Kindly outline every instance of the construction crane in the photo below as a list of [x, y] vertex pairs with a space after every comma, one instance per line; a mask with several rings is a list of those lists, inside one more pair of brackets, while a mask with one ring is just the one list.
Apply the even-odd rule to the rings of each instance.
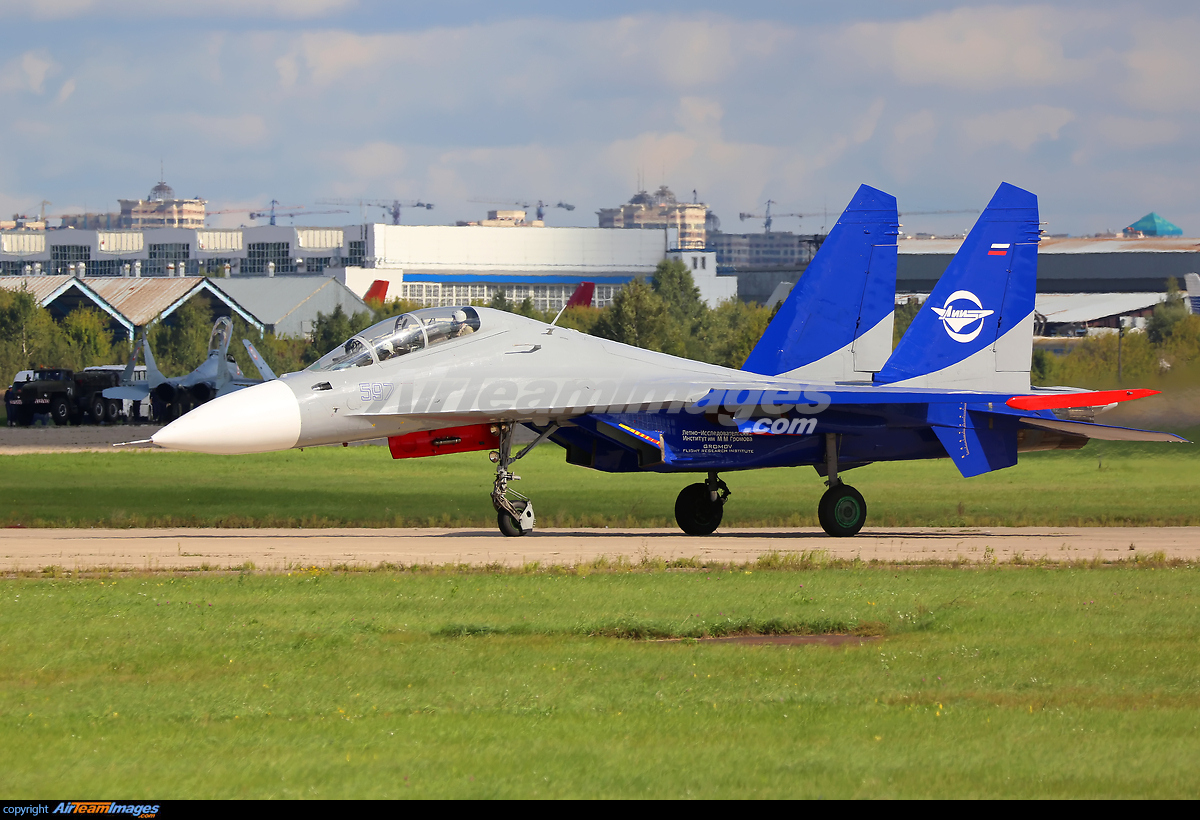
[[899, 217], [918, 215], [933, 215], [956, 214], [978, 214], [982, 212], [977, 209], [959, 209], [955, 210], [944, 210], [914, 211], [900, 212]]
[[269, 217], [269, 225], [276, 225], [277, 217], [288, 217], [293, 219], [303, 211], [303, 215], [324, 215], [349, 212], [343, 209], [318, 211], [306, 210], [304, 206], [282, 206], [278, 201], [273, 199], [269, 204], [269, 209], [258, 210], [241, 208], [206, 211], [205, 218], [216, 215], [234, 213], [247, 213], [250, 219], [254, 220]]
[[402, 208], [423, 208], [429, 211], [435, 207], [433, 203], [428, 203], [418, 200], [403, 201], [396, 199], [390, 201], [382, 200], [371, 200], [361, 199], [357, 200], [343, 199], [324, 199], [318, 200], [318, 204], [335, 205], [357, 205], [361, 209], [365, 207], [380, 207], [391, 217], [393, 225], [401, 225]]
[[772, 200], [766, 200], [766, 209], [764, 214], [754, 214], [745, 212], [739, 213], [739, 220], [744, 221], [747, 219], [764, 219], [764, 233], [770, 233], [772, 225], [773, 219], [777, 217], [788, 217], [805, 218], [820, 215], [819, 213], [798, 213], [776, 214], [771, 214], [771, 206], [776, 203]]
[[522, 200], [491, 200], [479, 198], [474, 198], [467, 201], [484, 204], [513, 205], [527, 211], [531, 208], [536, 208], [536, 220], [540, 221], [544, 221], [545, 211], [549, 208], [560, 208], [569, 211], [574, 211], [575, 205], [560, 201], [553, 205], [539, 199], [535, 204]]

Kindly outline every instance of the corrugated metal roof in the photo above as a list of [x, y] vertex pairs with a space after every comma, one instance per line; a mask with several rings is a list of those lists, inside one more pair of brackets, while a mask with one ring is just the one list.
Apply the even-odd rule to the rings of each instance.
[[202, 287], [205, 280], [199, 277], [163, 278], [85, 277], [82, 281], [103, 298], [136, 326], [141, 327], [156, 319], [162, 312], [196, 288]]
[[344, 290], [342, 301], [354, 305], [353, 309], [347, 308], [347, 314], [370, 309], [362, 300], [341, 282], [326, 276], [284, 276], [235, 278], [219, 279], [218, 286], [265, 324], [274, 326], [279, 324], [303, 305], [322, 289], [331, 287]]
[[[1039, 254], [1089, 254], [1112, 253], [1200, 253], [1200, 238], [1162, 237], [1139, 239], [1113, 238], [1082, 238], [1043, 238], [1039, 244]], [[900, 254], [917, 254], [952, 255], [958, 251], [963, 239], [901, 239], [898, 243]]]
[[1037, 294], [1035, 298], [1035, 311], [1051, 323], [1058, 324], [1062, 323], [1073, 324], [1090, 322], [1111, 316], [1126, 315], [1149, 308], [1166, 299], [1166, 293], [1145, 293], [1048, 294]]
[[0, 287], [13, 291], [27, 290], [44, 306], [49, 298], [56, 294], [60, 289], [75, 277], [67, 275], [48, 275], [46, 276], [0, 276]]

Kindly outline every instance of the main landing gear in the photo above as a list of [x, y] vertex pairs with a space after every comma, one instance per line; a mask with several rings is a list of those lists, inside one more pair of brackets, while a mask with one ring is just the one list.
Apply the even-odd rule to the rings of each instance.
[[675, 505], [675, 514], [678, 525], [686, 534], [698, 536], [708, 535], [714, 532], [720, 524], [723, 516], [723, 506], [731, 492], [725, 482], [718, 478], [716, 472], [710, 472], [706, 482], [689, 485], [680, 492]]
[[524, 456], [558, 429], [558, 424], [551, 424], [533, 441], [515, 455], [511, 454], [514, 426], [512, 422], [501, 422], [496, 425], [499, 438], [499, 448], [490, 454], [491, 461], [497, 465], [493, 489], [491, 496], [493, 505], [497, 512], [498, 527], [505, 536], [514, 537], [522, 536], [534, 530], [535, 518], [532, 503], [530, 499], [509, 487], [509, 482], [521, 479], [510, 470], [512, 464]]
[[867, 512], [866, 503], [861, 494], [854, 488], [843, 483], [838, 475], [836, 434], [826, 434], [826, 465], [828, 490], [821, 497], [818, 507], [818, 519], [822, 527], [827, 534], [834, 537], [846, 537], [856, 535], [865, 523]]

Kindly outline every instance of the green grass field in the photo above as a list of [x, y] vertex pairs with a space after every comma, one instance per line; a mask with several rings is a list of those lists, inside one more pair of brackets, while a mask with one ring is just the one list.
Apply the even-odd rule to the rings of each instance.
[[[0, 586], [0, 793], [7, 799], [87, 794], [177, 797], [1194, 797], [1200, 790], [1200, 613], [1196, 567], [1094, 569], [841, 567], [808, 571], [732, 570], [501, 573], [459, 572], [192, 576], [139, 575], [78, 580], [13, 579]], [[773, 621], [808, 631], [857, 628], [885, 636], [860, 646], [764, 646], [603, 638], [616, 633], [696, 634]]]
[[[231, 457], [145, 451], [7, 456], [0, 480], [0, 524], [35, 526], [495, 526], [489, 495], [493, 469], [482, 452], [394, 462], [383, 447], [321, 448], [253, 456]], [[1024, 454], [1016, 467], [964, 480], [948, 460], [869, 465], [843, 474], [867, 498], [870, 526], [1125, 525], [1200, 525], [1200, 460], [1193, 445], [1093, 443], [1079, 451]], [[565, 464], [559, 448], [545, 445], [518, 463], [519, 489], [534, 499], [540, 526], [674, 526], [673, 507], [678, 490], [699, 478], [694, 475], [609, 475]], [[824, 486], [810, 467], [723, 473], [734, 493], [725, 511], [725, 526], [816, 526], [816, 505]]]

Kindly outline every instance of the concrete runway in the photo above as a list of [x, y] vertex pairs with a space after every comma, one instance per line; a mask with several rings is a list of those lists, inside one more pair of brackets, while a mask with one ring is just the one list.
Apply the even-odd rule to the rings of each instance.
[[518, 566], [528, 562], [567, 565], [623, 557], [635, 563], [647, 558], [695, 558], [718, 563], [751, 561], [769, 552], [793, 553], [822, 550], [837, 558], [907, 562], [944, 561], [1010, 561], [1018, 554], [1025, 558], [1121, 560], [1162, 550], [1169, 558], [1200, 559], [1200, 527], [1174, 528], [1095, 528], [887, 529], [870, 527], [854, 538], [834, 539], [815, 529], [730, 529], [702, 539], [665, 529], [615, 530], [541, 530], [522, 538], [505, 538], [492, 529], [0, 529], [0, 572], [35, 571], [52, 565], [69, 570], [112, 569], [143, 570], [239, 568], [249, 561], [259, 570], [277, 571], [300, 567], [376, 566], [382, 563], [436, 565], [451, 563]]

